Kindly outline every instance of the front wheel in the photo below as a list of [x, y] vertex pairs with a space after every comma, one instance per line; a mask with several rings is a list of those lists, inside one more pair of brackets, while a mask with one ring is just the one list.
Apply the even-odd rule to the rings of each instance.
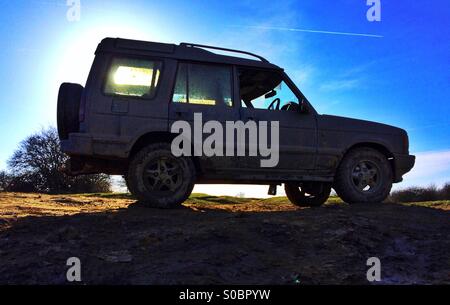
[[193, 190], [195, 179], [195, 168], [191, 158], [183, 157], [176, 157], [171, 153], [170, 144], [164, 143], [156, 143], [148, 146], [139, 151], [132, 159], [130, 163], [126, 179], [129, 190], [141, 203], [148, 207], [163, 208], [175, 208], [181, 205], [189, 196]]
[[305, 207], [316, 207], [320, 206], [326, 202], [329, 197], [331, 190], [331, 183], [309, 182], [306, 183], [285, 183], [285, 192], [289, 200], [294, 204], [298, 206]]
[[348, 152], [343, 159], [337, 171], [335, 179], [334, 188], [339, 196], [347, 203], [373, 203], [383, 201], [389, 194], [392, 186], [393, 178], [392, 170], [388, 160], [383, 154], [376, 150], [371, 148], [358, 148]]

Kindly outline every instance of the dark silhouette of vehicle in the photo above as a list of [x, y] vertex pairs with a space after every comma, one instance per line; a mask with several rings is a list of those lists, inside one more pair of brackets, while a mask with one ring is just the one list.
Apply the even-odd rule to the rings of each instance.
[[[58, 128], [62, 148], [71, 158], [66, 170], [73, 175], [99, 173], [124, 176], [131, 193], [145, 204], [152, 207], [169, 208], [178, 206], [187, 199], [196, 183], [267, 184], [271, 195], [276, 194], [276, 186], [284, 183], [286, 194], [292, 203], [302, 206], [318, 206], [326, 202], [332, 187], [343, 200], [350, 203], [383, 201], [388, 195], [393, 183], [402, 181], [402, 176], [413, 167], [416, 158], [409, 154], [409, 140], [406, 132], [402, 129], [378, 123], [334, 116], [318, 114], [307, 99], [282, 69], [257, 55], [246, 52], [215, 47], [185, 43], [179, 45], [107, 38], [99, 44], [85, 88], [77, 84], [63, 83], [60, 87], [57, 112]], [[171, 142], [178, 135], [170, 132], [172, 123], [180, 119], [193, 124], [194, 113], [201, 113], [204, 121], [213, 120], [223, 123], [227, 121], [279, 121], [279, 161], [277, 167], [260, 167], [261, 156], [174, 156], [171, 151]]]

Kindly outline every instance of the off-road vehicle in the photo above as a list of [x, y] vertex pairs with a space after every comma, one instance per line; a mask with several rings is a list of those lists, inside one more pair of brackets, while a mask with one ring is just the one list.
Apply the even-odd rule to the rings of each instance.
[[[409, 154], [409, 140], [405, 130], [374, 122], [318, 114], [308, 100], [283, 70], [260, 56], [248, 52], [188, 43], [170, 44], [107, 38], [100, 43], [85, 87], [77, 84], [63, 83], [59, 91], [57, 115], [58, 127], [62, 150], [71, 157], [66, 170], [74, 175], [100, 173], [124, 176], [130, 192], [141, 202], [152, 207], [170, 208], [180, 205], [190, 195], [195, 183], [269, 184], [269, 194], [275, 194], [277, 185], [284, 184], [286, 193], [292, 203], [302, 206], [318, 206], [326, 201], [332, 188], [347, 203], [369, 203], [383, 201], [389, 193], [393, 183], [402, 181], [402, 176], [413, 167], [416, 158]], [[171, 125], [180, 119], [193, 124], [194, 113], [201, 113], [203, 120], [212, 120], [224, 123], [228, 121], [256, 121], [279, 122], [279, 161], [276, 167], [260, 167], [260, 156], [173, 156], [170, 143], [178, 135], [171, 132]]]

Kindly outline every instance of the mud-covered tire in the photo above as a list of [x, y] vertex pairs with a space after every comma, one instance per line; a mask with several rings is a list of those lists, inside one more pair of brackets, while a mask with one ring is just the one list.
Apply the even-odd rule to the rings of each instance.
[[142, 204], [147, 207], [170, 209], [178, 207], [189, 197], [192, 192], [194, 185], [196, 176], [194, 163], [191, 158], [185, 157], [174, 157], [171, 152], [170, 144], [166, 143], [155, 143], [147, 146], [134, 155], [130, 162], [126, 179], [129, 190], [138, 200]]
[[[393, 175], [391, 166], [385, 155], [375, 149], [369, 148], [357, 148], [350, 151], [345, 155], [338, 168], [336, 174], [333, 188], [342, 200], [348, 203], [371, 203], [382, 202], [389, 194], [392, 187], [393, 179]], [[365, 188], [361, 188], [366, 184]]]
[[331, 190], [331, 183], [323, 183], [317, 182], [315, 183], [285, 183], [285, 192], [290, 202], [298, 206], [305, 207], [316, 207], [320, 206], [326, 202], [329, 197]]
[[68, 83], [63, 83], [60, 87], [58, 95], [57, 110], [57, 120], [58, 134], [60, 139], [63, 140], [68, 139], [69, 133], [78, 132], [79, 130], [79, 111], [80, 103], [83, 91], [83, 86], [78, 84]]

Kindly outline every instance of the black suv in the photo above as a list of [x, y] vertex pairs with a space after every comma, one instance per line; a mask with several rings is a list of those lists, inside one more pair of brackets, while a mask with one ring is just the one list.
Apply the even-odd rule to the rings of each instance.
[[[326, 202], [332, 187], [343, 200], [350, 203], [383, 201], [389, 193], [393, 183], [402, 181], [402, 176], [413, 167], [416, 157], [409, 155], [408, 134], [402, 129], [378, 123], [334, 116], [318, 114], [306, 98], [283, 70], [260, 56], [242, 51], [185, 43], [179, 45], [107, 38], [99, 44], [85, 88], [77, 84], [65, 83], [61, 85], [58, 98], [57, 121], [62, 150], [71, 157], [66, 169], [72, 175], [98, 173], [104, 173], [124, 176], [130, 191], [141, 202], [152, 207], [170, 208], [180, 205], [191, 193], [195, 183], [269, 184], [269, 194], [276, 195], [276, 186], [284, 183], [286, 194], [292, 203], [302, 206], [317, 206]], [[201, 113], [203, 121], [230, 122], [279, 122], [279, 161], [274, 167], [260, 167], [262, 157], [238, 154], [233, 156], [173, 156], [170, 143], [179, 135], [171, 132], [171, 125], [180, 119], [193, 125], [195, 114]], [[249, 142], [251, 136], [240, 139]]]

